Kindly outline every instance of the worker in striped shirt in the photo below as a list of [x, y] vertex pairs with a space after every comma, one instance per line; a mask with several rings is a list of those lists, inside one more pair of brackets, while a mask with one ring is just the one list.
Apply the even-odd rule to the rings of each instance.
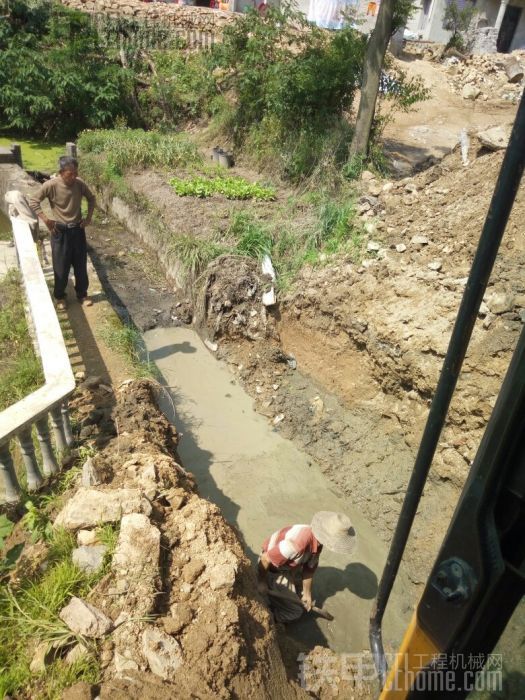
[[322, 511], [315, 514], [310, 525], [300, 524], [285, 527], [275, 532], [264, 541], [258, 565], [259, 592], [268, 595], [275, 619], [279, 622], [290, 622], [300, 617], [305, 610], [309, 611], [312, 606], [312, 583], [323, 547], [335, 552], [349, 554], [354, 551], [356, 543], [356, 533], [348, 517], [341, 513]]

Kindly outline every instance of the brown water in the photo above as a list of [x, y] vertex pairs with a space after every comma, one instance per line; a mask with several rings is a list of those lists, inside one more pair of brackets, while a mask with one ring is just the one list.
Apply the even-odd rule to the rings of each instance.
[[[350, 559], [325, 551], [314, 585], [314, 595], [335, 617], [333, 623], [318, 619], [304, 622], [305, 628], [299, 633], [314, 642], [341, 652], [358, 652], [368, 647], [368, 617], [386, 555], [385, 547], [372, 527], [350, 501], [344, 498], [310, 458], [281, 436], [266, 419], [254, 411], [251, 399], [237, 383], [226, 367], [213, 357], [193, 330], [186, 328], [156, 328], [145, 333], [144, 338], [150, 358], [156, 363], [171, 394], [162, 407], [182, 435], [179, 452], [184, 465], [196, 478], [201, 495], [220, 505], [226, 519], [240, 531], [247, 552], [254, 562], [266, 537], [278, 528], [298, 522], [309, 523], [314, 512], [321, 510], [343, 511], [350, 515], [359, 534], [359, 545], [356, 553]], [[396, 645], [406, 622], [398, 590], [387, 613], [385, 638]]]

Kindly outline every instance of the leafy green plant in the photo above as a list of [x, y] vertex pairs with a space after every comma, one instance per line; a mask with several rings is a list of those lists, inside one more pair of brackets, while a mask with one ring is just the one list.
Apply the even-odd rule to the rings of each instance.
[[251, 199], [258, 201], [267, 201], [275, 199], [275, 192], [274, 188], [261, 186], [257, 183], [251, 183], [241, 177], [231, 176], [218, 176], [211, 178], [207, 178], [203, 176], [196, 176], [190, 179], [172, 178], [170, 184], [179, 196], [192, 196], [204, 198], [216, 194], [221, 194], [230, 199], [238, 199], [242, 200]]
[[82, 128], [110, 125], [119, 114], [132, 118], [133, 75], [118, 64], [100, 44], [96, 30], [88, 15], [51, 3], [36, 0], [30, 3], [15, 0], [6, 6], [7, 10], [0, 18], [0, 123], [2, 127], [40, 135], [73, 136]]
[[32, 541], [35, 542], [42, 540], [48, 540], [51, 536], [53, 531], [52, 524], [44, 509], [38, 504], [29, 499], [24, 505], [25, 505], [26, 512], [23, 518], [24, 527], [30, 532]]

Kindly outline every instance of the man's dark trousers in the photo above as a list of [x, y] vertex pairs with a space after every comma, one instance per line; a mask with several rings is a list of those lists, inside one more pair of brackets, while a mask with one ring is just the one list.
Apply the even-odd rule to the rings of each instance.
[[65, 295], [70, 269], [73, 265], [75, 280], [75, 289], [77, 298], [82, 299], [87, 296], [88, 285], [87, 264], [87, 247], [85, 230], [79, 225], [68, 228], [66, 224], [56, 223], [55, 233], [51, 234], [52, 259], [54, 274], [54, 298], [63, 299]]

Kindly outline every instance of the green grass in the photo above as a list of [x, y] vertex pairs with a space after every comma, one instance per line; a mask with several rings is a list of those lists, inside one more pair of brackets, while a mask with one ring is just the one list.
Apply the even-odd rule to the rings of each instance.
[[35, 170], [50, 174], [58, 171], [58, 158], [65, 154], [65, 144], [59, 144], [55, 142], [49, 142], [24, 138], [18, 138], [14, 136], [0, 136], [0, 147], [10, 146], [13, 142], [20, 144], [22, 151], [22, 157], [23, 165], [26, 170]]
[[187, 137], [176, 134], [165, 134], [154, 131], [146, 131], [139, 129], [118, 128], [110, 130], [91, 130], [85, 131], [78, 137], [78, 145], [81, 150], [82, 154], [104, 155], [107, 170], [106, 176], [115, 175], [122, 175], [130, 168], [145, 168], [149, 167], [162, 168], [184, 167], [188, 165], [202, 162], [202, 158], [196, 146]]
[[187, 275], [194, 279], [206, 268], [208, 264], [221, 255], [231, 253], [232, 249], [222, 243], [213, 240], [197, 239], [190, 236], [182, 236], [173, 239], [171, 246], [170, 251], [183, 266]]
[[[39, 580], [23, 583], [19, 589], [13, 590], [5, 584], [0, 590], [0, 697], [27, 689], [35, 682], [39, 684], [39, 696], [49, 698], [59, 697], [62, 689], [77, 680], [96, 681], [100, 673], [93, 656], [85, 658], [70, 667], [66, 666], [63, 660], [58, 659], [46, 667], [42, 677], [35, 679], [28, 668], [36, 645], [43, 643], [51, 649], [52, 645], [62, 648], [80, 641], [88, 645], [88, 641], [77, 637], [59, 618], [59, 613], [73, 595], [86, 596], [93, 584], [91, 578], [82, 572], [68, 558], [48, 567]], [[30, 690], [24, 697], [37, 697]]]
[[133, 369], [136, 378], [158, 378], [158, 371], [154, 363], [149, 361], [142, 337], [139, 331], [133, 325], [124, 323], [115, 316], [112, 320], [108, 321], [100, 333], [103, 340], [109, 348], [125, 357], [128, 361]]
[[45, 383], [40, 362], [35, 353], [28, 329], [24, 311], [24, 294], [17, 271], [13, 271], [0, 281], [0, 410], [4, 410], [8, 406], [15, 403]]

